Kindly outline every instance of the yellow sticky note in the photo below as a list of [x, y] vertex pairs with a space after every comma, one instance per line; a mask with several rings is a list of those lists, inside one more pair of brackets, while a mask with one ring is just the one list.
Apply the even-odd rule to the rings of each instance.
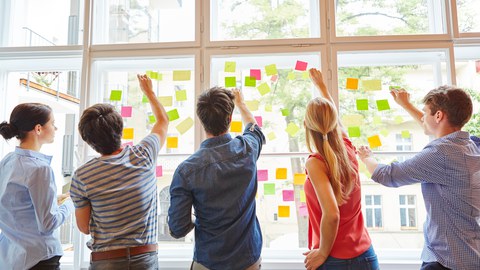
[[187, 90], [177, 90], [176, 92], [175, 90], [176, 100], [179, 101], [186, 101], [187, 99]]
[[158, 99], [160, 102], [164, 107], [168, 107], [173, 105], [173, 97], [171, 96], [158, 96]]
[[363, 90], [367, 91], [371, 91], [382, 90], [382, 81], [380, 80], [362, 80], [362, 86]]
[[244, 100], [245, 104], [250, 111], [257, 111], [259, 108], [259, 101], [257, 100]]
[[167, 148], [173, 149], [174, 148], [178, 148], [178, 137], [167, 137]]
[[290, 206], [278, 206], [278, 217], [290, 217]]
[[242, 122], [240, 121], [232, 121], [231, 124], [230, 128], [230, 132], [242, 132]]
[[396, 124], [400, 124], [404, 122], [404, 120], [402, 116], [396, 116], [395, 118], [394, 116], [394, 121]]
[[191, 71], [189, 70], [176, 70], [174, 71], [173, 72], [173, 81], [189, 81], [191, 77]]
[[306, 195], [304, 191], [305, 190], [300, 190], [300, 202], [306, 202]]
[[134, 128], [124, 128], [123, 131], [122, 135], [122, 139], [129, 140], [133, 139], [134, 137]]
[[287, 168], [277, 168], [276, 171], [276, 179], [287, 179]]
[[344, 115], [342, 118], [342, 123], [346, 126], [362, 126], [364, 122], [364, 116], [359, 114], [352, 114], [350, 115]]
[[401, 133], [401, 137], [407, 139], [411, 137], [411, 135], [409, 131], [407, 130], [403, 130]]
[[287, 79], [290, 80], [295, 80], [296, 78], [296, 73], [294, 72], [289, 72], [287, 76]]
[[375, 136], [368, 137], [368, 142], [370, 146], [371, 149], [376, 148], [382, 146], [382, 144], [380, 140], [380, 137], [377, 135], [373, 135]]
[[227, 72], [235, 72], [236, 68], [236, 62], [232, 62], [229, 61], [225, 62], [225, 64], [224, 71]]
[[268, 112], [272, 112], [273, 108], [272, 109], [272, 105], [268, 104], [266, 105], [265, 106], [265, 111]]
[[284, 130], [291, 136], [294, 137], [300, 129], [295, 123], [291, 122], [286, 126], [288, 127]]
[[294, 185], [304, 185], [306, 178], [306, 174], [302, 173], [295, 173], [294, 176], [294, 182], [293, 180]]
[[274, 132], [270, 132], [267, 136], [268, 140], [271, 141], [275, 139], [276, 139], [276, 134]]
[[275, 75], [278, 74], [277, 68], [275, 64], [273, 64], [265, 66], [266, 75], [269, 76]]
[[390, 131], [388, 129], [384, 128], [380, 130], [380, 134], [384, 137], [387, 137], [390, 133]]
[[192, 118], [190, 117], [188, 117], [176, 126], [177, 131], [182, 135], [186, 132], [193, 126], [194, 122]]
[[358, 90], [358, 79], [356, 78], [347, 78], [346, 83], [346, 89], [351, 90]]

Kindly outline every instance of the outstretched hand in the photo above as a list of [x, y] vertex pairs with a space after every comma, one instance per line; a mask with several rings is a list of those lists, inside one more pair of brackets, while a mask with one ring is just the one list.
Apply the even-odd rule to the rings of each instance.
[[234, 102], [235, 106], [238, 107], [245, 102], [244, 101], [243, 95], [240, 89], [236, 88], [234, 89], [232, 89], [232, 93], [233, 93], [235, 97]]
[[315, 68], [311, 68], [309, 71], [309, 74], [312, 81], [318, 88], [325, 86], [325, 83], [321, 71]]
[[62, 204], [68, 199], [70, 199], [70, 193], [68, 192], [60, 195], [57, 195], [57, 205], [61, 205]]
[[408, 93], [405, 89], [401, 88], [402, 89], [391, 89], [390, 92], [395, 102], [401, 106], [404, 107], [410, 104], [410, 93]]
[[324, 255], [320, 254], [320, 250], [318, 249], [314, 249], [303, 253], [306, 257], [304, 261], [305, 267], [308, 270], [315, 270], [325, 262], [327, 258]]
[[357, 152], [357, 153], [359, 157], [362, 161], [367, 158], [372, 157], [373, 157], [373, 153], [369, 147], [367, 146], [360, 146]]
[[146, 75], [141, 75], [137, 74], [137, 76], [139, 83], [141, 89], [144, 94], [146, 94], [150, 92], [153, 92], [152, 82], [150, 78]]

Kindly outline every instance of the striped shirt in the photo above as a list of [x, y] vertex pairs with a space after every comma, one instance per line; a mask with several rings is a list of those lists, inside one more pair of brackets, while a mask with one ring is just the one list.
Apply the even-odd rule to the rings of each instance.
[[150, 134], [137, 145], [133, 146], [126, 146], [121, 153], [115, 155], [95, 158], [78, 168], [74, 174], [70, 193], [76, 208], [81, 208], [91, 204], [90, 232], [92, 239], [86, 244], [93, 252], [157, 243], [157, 189], [155, 171], [157, 155], [160, 149], [160, 142], [156, 135]]
[[424, 226], [424, 233], [425, 243], [421, 257], [424, 262], [431, 262], [436, 261], [449, 269], [476, 270], [480, 269], [480, 150], [470, 138], [468, 132], [458, 131], [432, 141], [418, 154], [406, 161], [389, 165], [378, 165], [372, 176], [373, 180], [386, 186], [396, 187], [420, 182], [427, 212], [427, 219]]

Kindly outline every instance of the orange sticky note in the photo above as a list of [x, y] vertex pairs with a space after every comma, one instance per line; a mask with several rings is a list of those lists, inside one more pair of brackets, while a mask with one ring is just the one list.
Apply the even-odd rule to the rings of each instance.
[[129, 140], [133, 139], [134, 137], [134, 128], [124, 128], [123, 130], [122, 139]]
[[346, 83], [346, 89], [351, 90], [358, 90], [358, 79], [356, 78], [347, 78]]
[[380, 137], [377, 135], [373, 135], [375, 136], [368, 137], [368, 142], [370, 146], [370, 148], [376, 148], [382, 146], [382, 144], [380, 140]]
[[277, 168], [276, 171], [276, 179], [287, 179], [287, 168]]
[[174, 148], [178, 148], [178, 137], [167, 137], [167, 148], [173, 149]]
[[242, 132], [242, 122], [240, 121], [232, 121], [231, 124], [230, 131], [233, 132]]
[[294, 185], [304, 185], [306, 178], [306, 174], [302, 173], [295, 173], [294, 176], [294, 182], [293, 180]]
[[278, 206], [278, 217], [290, 217], [290, 206]]

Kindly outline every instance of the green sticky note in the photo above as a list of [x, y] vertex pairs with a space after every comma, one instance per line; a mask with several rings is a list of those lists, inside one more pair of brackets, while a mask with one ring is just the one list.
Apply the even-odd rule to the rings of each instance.
[[400, 124], [404, 122], [404, 120], [402, 116], [395, 116], [394, 121], [396, 124]]
[[269, 76], [275, 75], [278, 74], [277, 68], [275, 64], [273, 64], [265, 66], [266, 75]]
[[352, 127], [348, 127], [348, 131], [349, 137], [360, 137], [361, 133], [360, 132], [360, 127], [356, 127], [354, 126]]
[[176, 101], [186, 101], [187, 99], [187, 91], [185, 90], [176, 90], [175, 93], [176, 97]]
[[156, 122], [156, 119], [154, 115], [149, 115], [148, 118], [149, 123], [152, 124]]
[[382, 90], [382, 81], [380, 80], [362, 80], [362, 86], [363, 90], [368, 91], [373, 91]]
[[159, 80], [159, 73], [157, 72], [153, 72], [152, 70], [150, 77], [152, 80]]
[[259, 108], [259, 101], [257, 100], [248, 100], [250, 101], [244, 100], [245, 104], [250, 111], [257, 111]]
[[309, 72], [307, 71], [303, 71], [302, 74], [302, 79], [309, 79]]
[[179, 119], [179, 114], [177, 110], [178, 109], [175, 109], [168, 111], [167, 114], [169, 121], [173, 121], [177, 119]]
[[368, 99], [357, 99], [356, 102], [356, 106], [357, 110], [368, 110]]
[[273, 108], [272, 109], [272, 105], [268, 104], [266, 105], [265, 106], [265, 111], [268, 112], [272, 112]]
[[264, 183], [264, 195], [275, 195], [275, 183]]
[[150, 70], [148, 70], [144, 73], [150, 78], [152, 77], [152, 71]]
[[142, 97], [142, 101], [140, 102], [145, 103], [149, 103], [149, 101], [146, 95], [143, 95]]
[[225, 87], [227, 88], [232, 87], [236, 87], [236, 77], [225, 77]]
[[163, 106], [165, 107], [172, 106], [173, 104], [173, 97], [171, 96], [158, 96], [158, 99]]
[[289, 109], [285, 108], [283, 109], [281, 109], [282, 115], [283, 116], [289, 116], [290, 114], [290, 113]]
[[397, 86], [391, 85], [390, 87], [389, 85], [389, 90], [394, 90], [395, 89], [396, 90], [401, 89], [401, 86]]
[[121, 101], [122, 97], [122, 90], [111, 90], [110, 95], [110, 101]]
[[406, 139], [410, 138], [411, 135], [409, 131], [407, 130], [403, 130], [401, 133], [401, 137]]
[[227, 72], [235, 72], [236, 68], [236, 62], [231, 62], [227, 61], [226, 63], [225, 61], [225, 66], [224, 71]]
[[378, 125], [382, 123], [382, 119], [381, 116], [377, 116], [377, 115], [373, 117], [373, 123], [376, 125]]
[[262, 96], [270, 92], [271, 90], [270, 86], [266, 83], [265, 82], [263, 83], [257, 87], [257, 88], [259, 92]]
[[378, 100], [376, 101], [378, 110], [380, 111], [389, 110], [390, 108], [388, 100], [384, 99], [386, 100]]
[[295, 72], [289, 72], [287, 76], [287, 79], [290, 80], [295, 80], [296, 78], [296, 76]]
[[300, 129], [295, 123], [291, 122], [287, 125], [287, 128], [285, 130], [289, 135], [293, 137], [294, 136], [295, 136]]
[[387, 137], [389, 135], [390, 131], [389, 130], [384, 128], [385, 129], [380, 130], [380, 134], [384, 137]]
[[255, 87], [256, 85], [256, 79], [255, 77], [247, 76], [245, 77], [245, 81], [244, 85], [250, 87]]
[[193, 126], [194, 122], [192, 118], [191, 117], [187, 117], [187, 118], [177, 125], [176, 128], [181, 135], [182, 135], [186, 132]]
[[174, 71], [173, 72], [173, 81], [189, 81], [191, 77], [191, 71], [189, 70], [176, 70]]

